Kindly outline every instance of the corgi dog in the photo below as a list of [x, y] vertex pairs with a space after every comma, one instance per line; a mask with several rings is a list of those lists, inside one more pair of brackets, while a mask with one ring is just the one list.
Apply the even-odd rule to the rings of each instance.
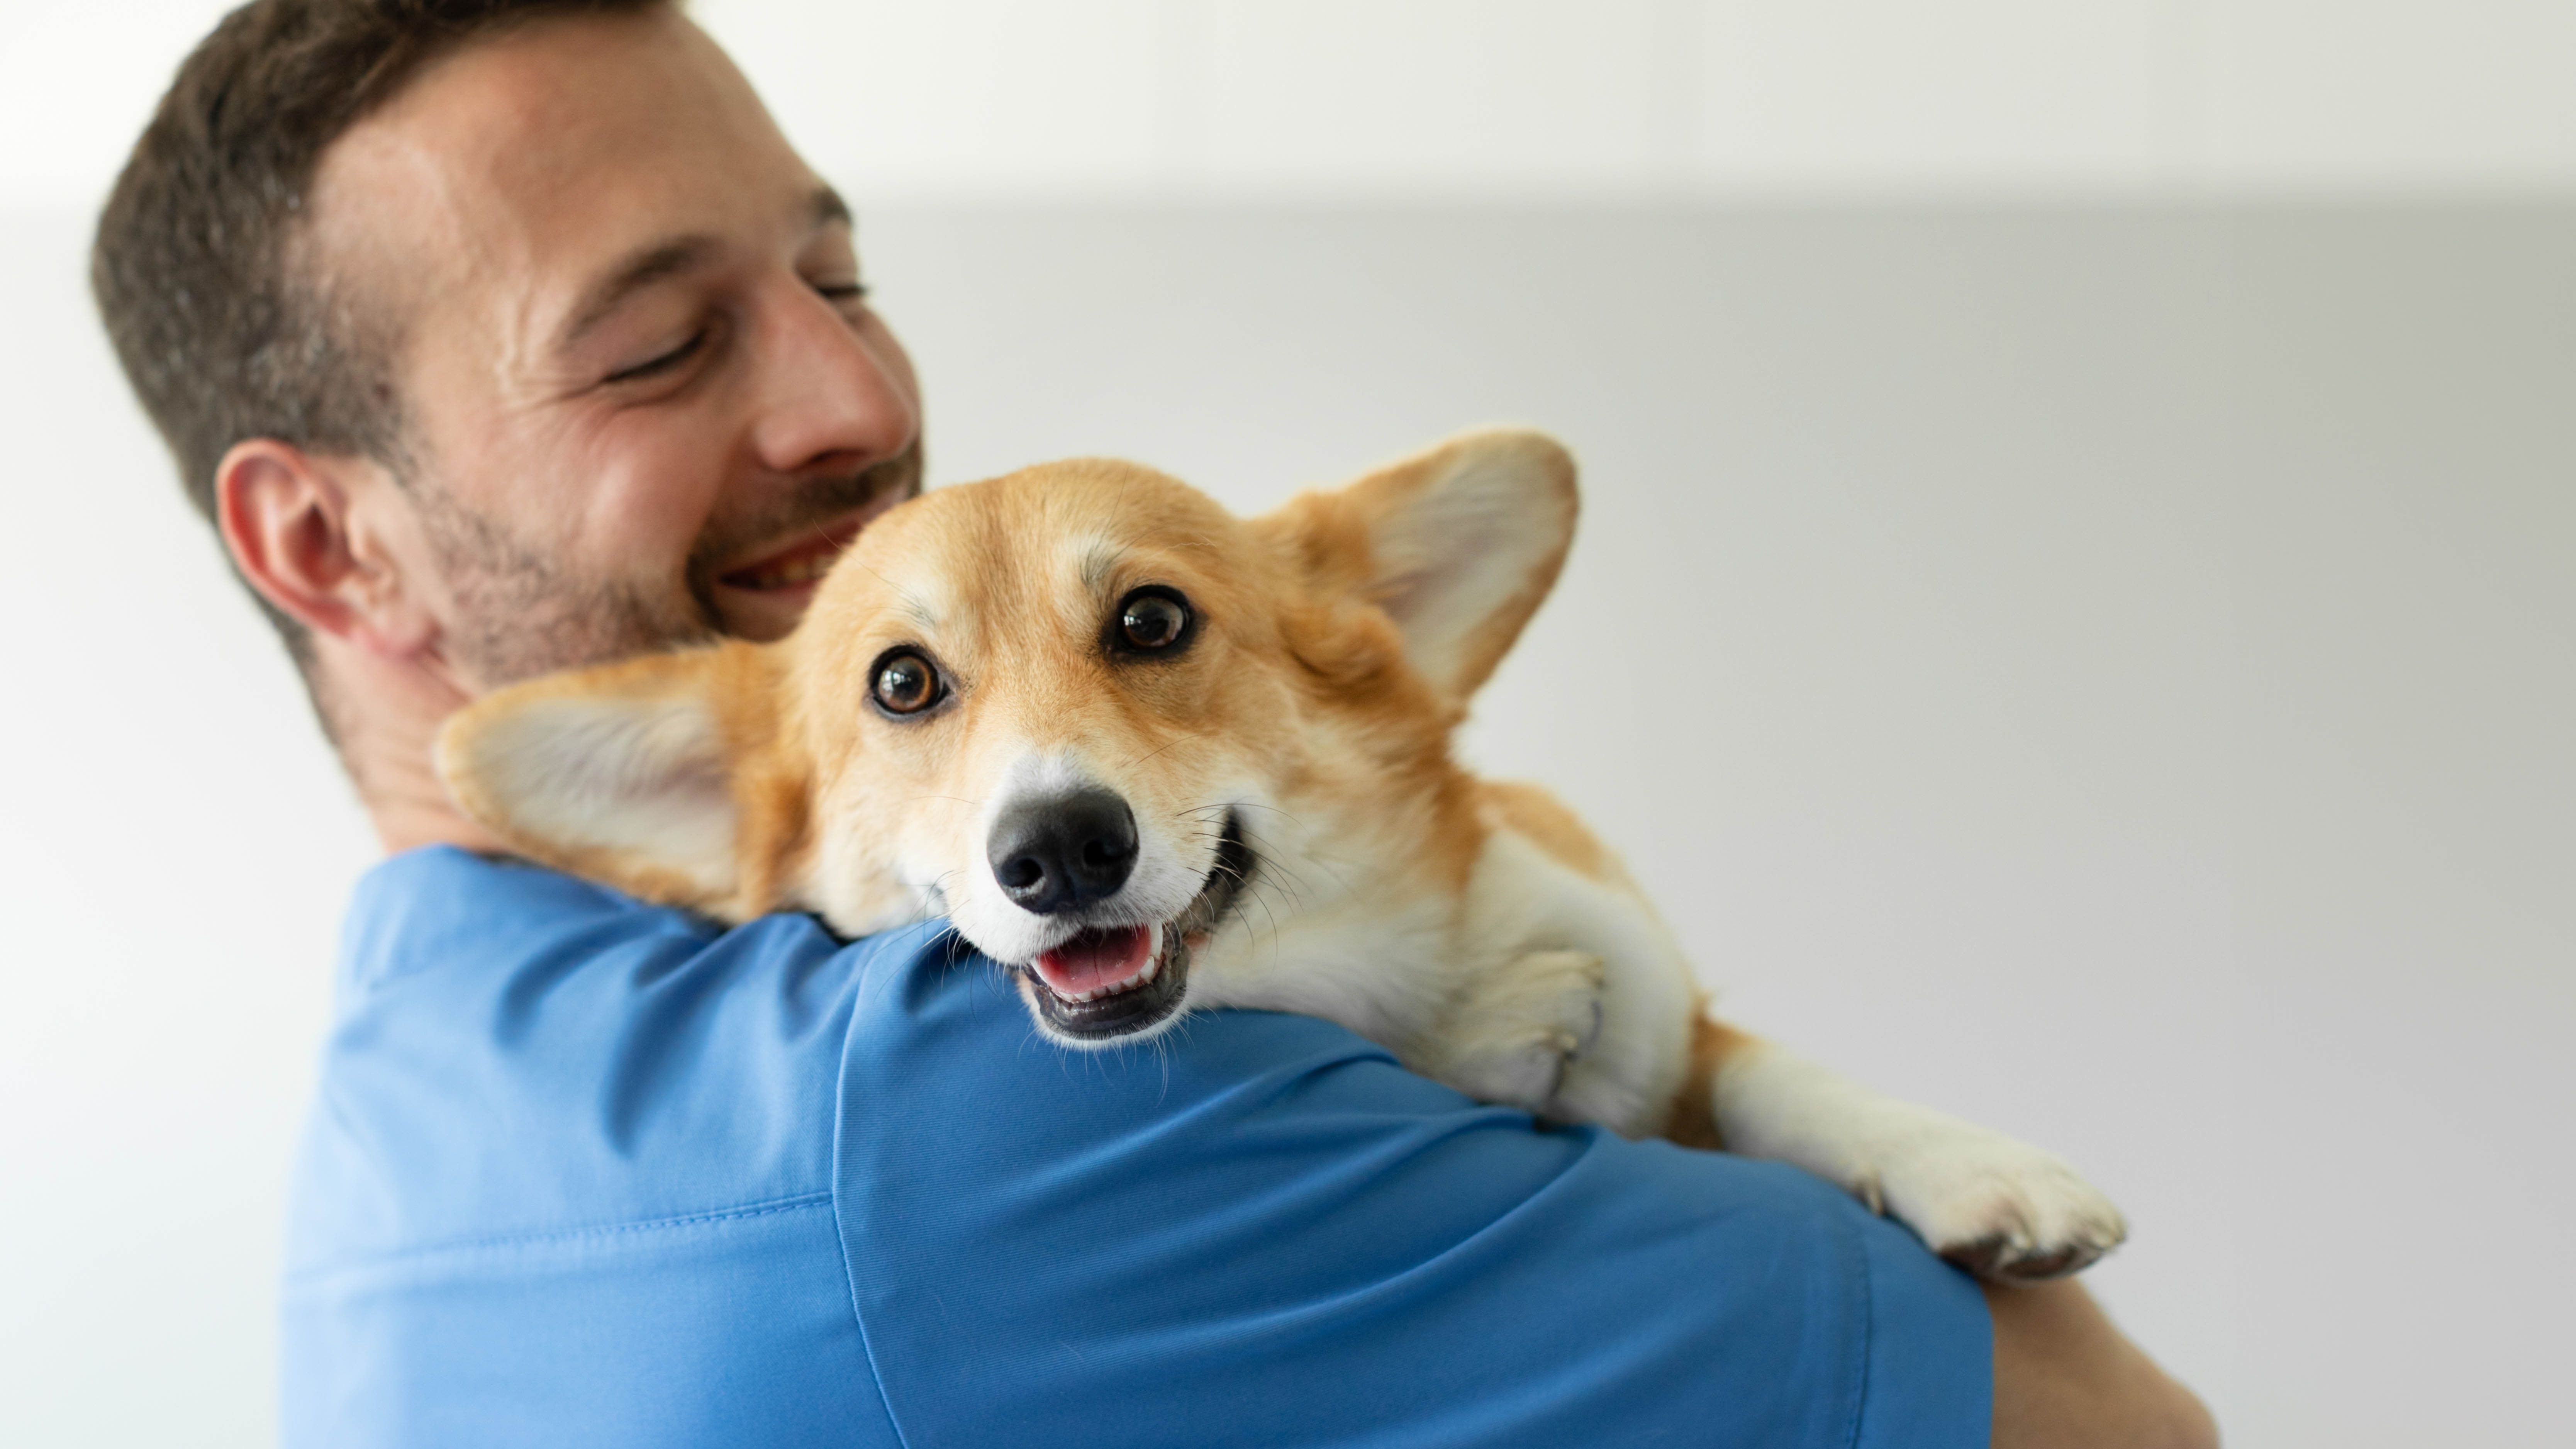
[[2031, 1280], [2077, 1271], [2123, 1240], [2115, 1207], [2057, 1158], [1993, 1131], [1880, 1095], [1715, 1019], [1678, 944], [1611, 852], [1544, 790], [1474, 778], [1452, 756], [1452, 731], [1556, 580], [1577, 521], [1575, 466], [1560, 445], [1532, 431], [1476, 432], [1246, 521], [1176, 479], [1128, 462], [1078, 459], [927, 493], [871, 523], [823, 580], [799, 629], [776, 643], [722, 642], [531, 681], [487, 695], [444, 727], [437, 765], [459, 805], [516, 853], [650, 899], [740, 922], [774, 910], [807, 910], [852, 937], [938, 915], [1013, 976], [1039, 1032], [1071, 1048], [1143, 1043], [1197, 1008], [1259, 1008], [1323, 1016], [1383, 1045], [1409, 1067], [1490, 1103], [1794, 1163], [1899, 1217], [1936, 1251], [1992, 1280]]

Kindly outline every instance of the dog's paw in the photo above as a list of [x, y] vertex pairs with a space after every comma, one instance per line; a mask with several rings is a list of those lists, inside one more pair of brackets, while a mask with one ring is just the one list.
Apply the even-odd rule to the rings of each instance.
[[2075, 1273], [2123, 1242], [2128, 1228], [2118, 1209], [2060, 1158], [2002, 1134], [1926, 1111], [1919, 1120], [1885, 1145], [1851, 1188], [1865, 1200], [1904, 1221], [1938, 1254], [1984, 1279], [2002, 1282], [2033, 1282]]
[[1489, 976], [1464, 1004], [1449, 1033], [1444, 1060], [1428, 1073], [1477, 1099], [1542, 1112], [1554, 1102], [1569, 1064], [1593, 1043], [1601, 1028], [1600, 996], [1606, 968], [1601, 956], [1558, 949], [1525, 954]]

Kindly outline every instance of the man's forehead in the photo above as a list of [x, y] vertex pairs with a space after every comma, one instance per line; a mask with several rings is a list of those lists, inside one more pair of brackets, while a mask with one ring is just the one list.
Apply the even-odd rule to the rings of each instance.
[[440, 59], [326, 152], [315, 185], [314, 229], [333, 271], [405, 302], [485, 285], [505, 294], [508, 309], [531, 314], [572, 305], [571, 293], [594, 273], [656, 237], [715, 233], [755, 216], [811, 214], [813, 181], [730, 61], [683, 16], [650, 11], [635, 15], [567, 17], [534, 23]]

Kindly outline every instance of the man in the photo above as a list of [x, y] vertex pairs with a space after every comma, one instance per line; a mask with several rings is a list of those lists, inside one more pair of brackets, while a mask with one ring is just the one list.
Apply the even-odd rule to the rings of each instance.
[[653, 0], [253, 0], [186, 62], [102, 217], [94, 282], [124, 364], [236, 566], [282, 632], [390, 854], [353, 904], [334, 1033], [299, 1180], [284, 1324], [285, 1419], [290, 1443], [1548, 1443], [2183, 1444], [2209, 1442], [2207, 1417], [2068, 1285], [1981, 1294], [1895, 1228], [1788, 1168], [1533, 1126], [1412, 1077], [1335, 1026], [1263, 1013], [1212, 1013], [1160, 1058], [1068, 1057], [1036, 1043], [987, 962], [951, 959], [927, 929], [843, 945], [789, 916], [730, 931], [503, 860], [445, 798], [427, 764], [438, 722], [498, 683], [714, 633], [773, 639], [793, 626], [822, 564], [919, 481], [919, 392], [900, 347], [865, 302], [846, 208], [794, 155], [731, 64], [673, 6]]

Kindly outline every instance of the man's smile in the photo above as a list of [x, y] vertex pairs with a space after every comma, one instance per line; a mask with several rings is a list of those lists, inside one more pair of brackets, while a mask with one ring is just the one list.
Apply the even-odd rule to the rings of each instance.
[[717, 580], [723, 586], [736, 589], [767, 591], [809, 586], [819, 580], [864, 525], [882, 506], [873, 504], [859, 514], [848, 516], [786, 547], [720, 574]]
[[701, 580], [701, 601], [725, 632], [757, 640], [776, 639], [794, 630], [821, 579], [866, 525], [914, 493], [908, 469], [899, 476], [879, 479], [874, 494], [858, 507], [835, 513], [742, 551], [715, 566], [700, 565], [690, 571]]

